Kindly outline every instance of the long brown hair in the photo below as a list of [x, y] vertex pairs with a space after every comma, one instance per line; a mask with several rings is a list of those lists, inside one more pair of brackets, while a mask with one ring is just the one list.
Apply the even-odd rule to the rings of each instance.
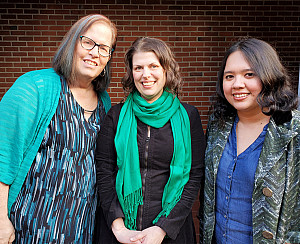
[[[60, 75], [62, 75], [70, 84], [75, 77], [74, 64], [75, 47], [79, 41], [81, 35], [88, 30], [90, 26], [96, 22], [101, 22], [109, 26], [112, 32], [112, 48], [115, 49], [116, 45], [117, 34], [117, 30], [114, 24], [105, 16], [98, 14], [86, 16], [78, 20], [70, 29], [66, 34], [63, 39], [55, 55], [53, 60], [52, 65], [55, 71]], [[111, 57], [105, 68], [105, 73], [95, 78], [93, 82], [96, 91], [101, 91], [105, 90], [108, 86], [110, 82], [110, 65]]]

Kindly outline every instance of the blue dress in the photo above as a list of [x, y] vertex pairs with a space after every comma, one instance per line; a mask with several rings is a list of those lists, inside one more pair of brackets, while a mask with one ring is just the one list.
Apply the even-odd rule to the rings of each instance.
[[75, 100], [66, 82], [62, 79], [62, 87], [57, 109], [45, 133], [43, 140], [33, 163], [27, 175], [21, 190], [18, 196], [12, 206], [10, 218], [15, 228], [16, 239], [15, 243], [91, 243], [92, 241], [94, 226], [94, 218], [97, 204], [96, 175], [94, 160], [95, 143], [100, 127], [105, 115], [105, 110], [100, 98], [97, 108], [87, 121], [84, 117], [84, 110]]

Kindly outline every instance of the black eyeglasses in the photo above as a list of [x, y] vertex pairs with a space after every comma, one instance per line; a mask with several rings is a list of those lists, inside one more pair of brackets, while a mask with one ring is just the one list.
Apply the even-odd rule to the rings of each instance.
[[98, 44], [92, 40], [92, 39], [85, 36], [80, 36], [80, 39], [81, 45], [84, 49], [91, 50], [96, 46], [98, 46], [98, 51], [101, 56], [106, 57], [110, 56], [114, 50], [108, 46], [103, 44]]

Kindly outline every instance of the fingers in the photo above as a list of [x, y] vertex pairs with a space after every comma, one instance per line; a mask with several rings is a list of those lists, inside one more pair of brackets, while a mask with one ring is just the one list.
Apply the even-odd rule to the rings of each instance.
[[142, 232], [141, 232], [136, 235], [130, 238], [130, 241], [137, 243], [135, 242], [140, 241], [142, 243], [146, 235], [146, 233]]

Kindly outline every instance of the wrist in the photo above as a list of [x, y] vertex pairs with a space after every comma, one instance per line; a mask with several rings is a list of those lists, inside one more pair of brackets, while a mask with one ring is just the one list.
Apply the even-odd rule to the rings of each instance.
[[7, 207], [5, 206], [0, 205], [0, 219], [8, 218], [8, 214]]
[[111, 226], [113, 232], [119, 231], [125, 228], [126, 228], [124, 222], [122, 218], [118, 218], [114, 220]]

